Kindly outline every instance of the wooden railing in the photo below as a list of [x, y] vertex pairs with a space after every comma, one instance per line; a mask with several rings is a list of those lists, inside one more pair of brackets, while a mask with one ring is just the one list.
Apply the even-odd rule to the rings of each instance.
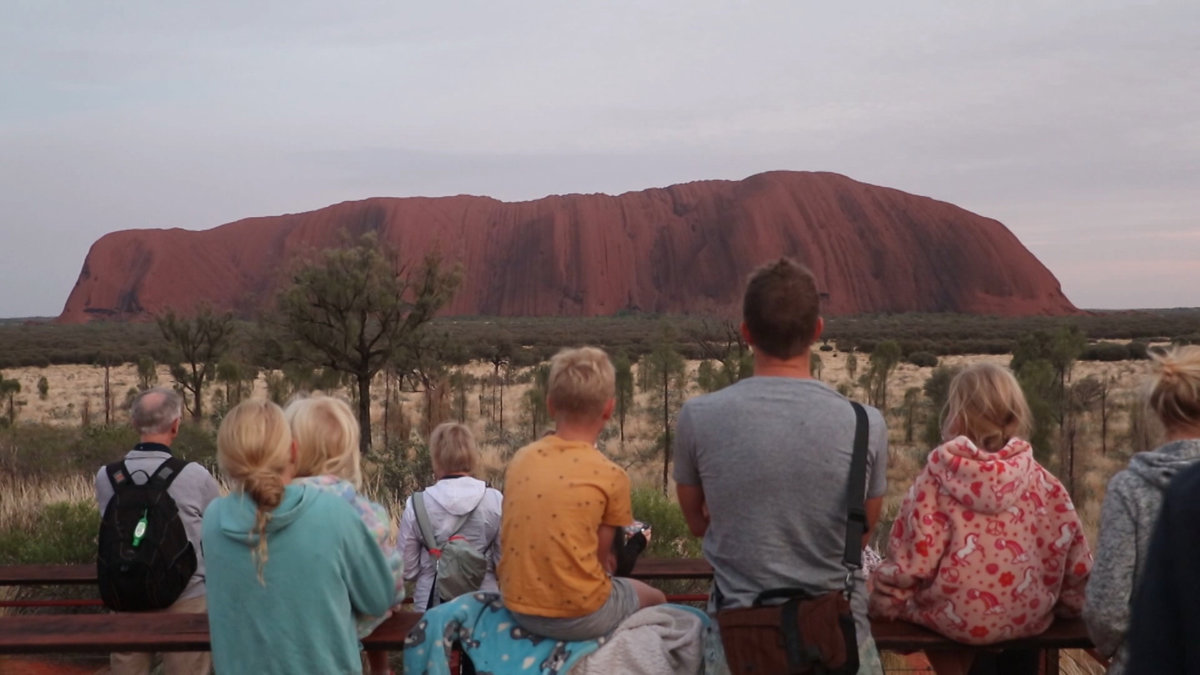
[[[94, 614], [68, 614], [0, 616], [0, 653], [58, 653], [124, 651], [196, 651], [209, 649], [208, 619], [202, 614], [155, 613]], [[1090, 649], [1092, 645], [1082, 621], [1060, 619], [1041, 635], [988, 647], [1035, 649], [1041, 653], [1042, 673], [1058, 672], [1059, 651], [1065, 649]], [[902, 652], [961, 649], [963, 645], [925, 628], [906, 622], [872, 621], [872, 634], [880, 650]], [[0, 585], [95, 584], [95, 567], [90, 565], [0, 566]], [[712, 568], [702, 559], [647, 559], [640, 560], [631, 576], [645, 580], [694, 579], [712, 579]], [[362, 642], [370, 650], [399, 650], [403, 648], [404, 637], [421, 615], [414, 612], [397, 612]]]

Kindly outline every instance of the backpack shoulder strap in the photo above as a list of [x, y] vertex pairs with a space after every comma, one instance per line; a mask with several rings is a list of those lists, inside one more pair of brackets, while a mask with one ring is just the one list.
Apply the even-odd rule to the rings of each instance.
[[130, 475], [128, 469], [123, 460], [117, 462], [111, 463], [105, 466], [107, 475], [115, 495], [122, 487], [130, 482]]
[[861, 568], [862, 538], [866, 531], [867, 525], [865, 506], [866, 463], [868, 447], [869, 423], [866, 411], [860, 403], [851, 401], [856, 417], [856, 424], [848, 487], [848, 513], [843, 564], [849, 569], [856, 570]]
[[426, 548], [434, 555], [440, 555], [440, 550], [434, 537], [432, 525], [425, 504], [423, 491], [418, 491], [413, 493], [412, 500], [418, 526], [422, 536]]
[[151, 477], [147, 484], [163, 490], [167, 490], [189, 462], [186, 460], [172, 456], [160, 464]]

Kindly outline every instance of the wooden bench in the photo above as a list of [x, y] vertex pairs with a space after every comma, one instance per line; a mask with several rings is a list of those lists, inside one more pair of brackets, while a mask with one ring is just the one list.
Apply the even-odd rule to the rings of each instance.
[[[205, 615], [148, 613], [140, 614], [37, 615], [0, 617], [0, 653], [97, 652], [136, 650], [173, 651], [205, 650], [209, 648], [207, 622]], [[1058, 654], [1061, 649], [1090, 649], [1092, 645], [1082, 620], [1057, 620], [1043, 635], [1004, 643], [1003, 647], [1037, 649], [1042, 653], [1043, 673], [1057, 672]], [[874, 621], [872, 633], [878, 647], [883, 651], [910, 652], [923, 650], [962, 649], [961, 645], [925, 628], [905, 622]], [[96, 582], [94, 565], [24, 565], [0, 567], [0, 585], [92, 584]], [[666, 559], [644, 558], [639, 560], [631, 576], [644, 580], [712, 579], [712, 567], [704, 559]], [[408, 630], [420, 617], [415, 612], [398, 612], [363, 641], [370, 649], [401, 650]]]

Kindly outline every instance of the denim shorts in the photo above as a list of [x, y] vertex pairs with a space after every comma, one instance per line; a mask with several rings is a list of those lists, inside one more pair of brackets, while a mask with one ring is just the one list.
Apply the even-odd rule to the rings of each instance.
[[592, 613], [579, 617], [547, 617], [511, 612], [517, 623], [526, 630], [537, 635], [557, 640], [568, 641], [593, 639], [608, 635], [626, 618], [638, 610], [640, 606], [636, 591], [628, 579], [613, 577], [610, 594], [605, 604]]

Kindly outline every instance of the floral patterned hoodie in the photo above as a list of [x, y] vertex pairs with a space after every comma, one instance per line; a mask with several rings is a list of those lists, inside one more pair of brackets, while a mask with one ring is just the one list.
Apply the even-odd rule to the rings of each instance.
[[1055, 610], [1064, 615], [1078, 616], [1084, 601], [1084, 589], [1093, 560], [1071, 500], [1062, 484], [1034, 460], [1029, 443], [1014, 437], [997, 453], [979, 449], [969, 439], [960, 436], [933, 450], [905, 498], [891, 530], [887, 560], [876, 569], [870, 606], [873, 617], [909, 620], [928, 627], [958, 641], [978, 645], [1039, 634], [1052, 623]]

